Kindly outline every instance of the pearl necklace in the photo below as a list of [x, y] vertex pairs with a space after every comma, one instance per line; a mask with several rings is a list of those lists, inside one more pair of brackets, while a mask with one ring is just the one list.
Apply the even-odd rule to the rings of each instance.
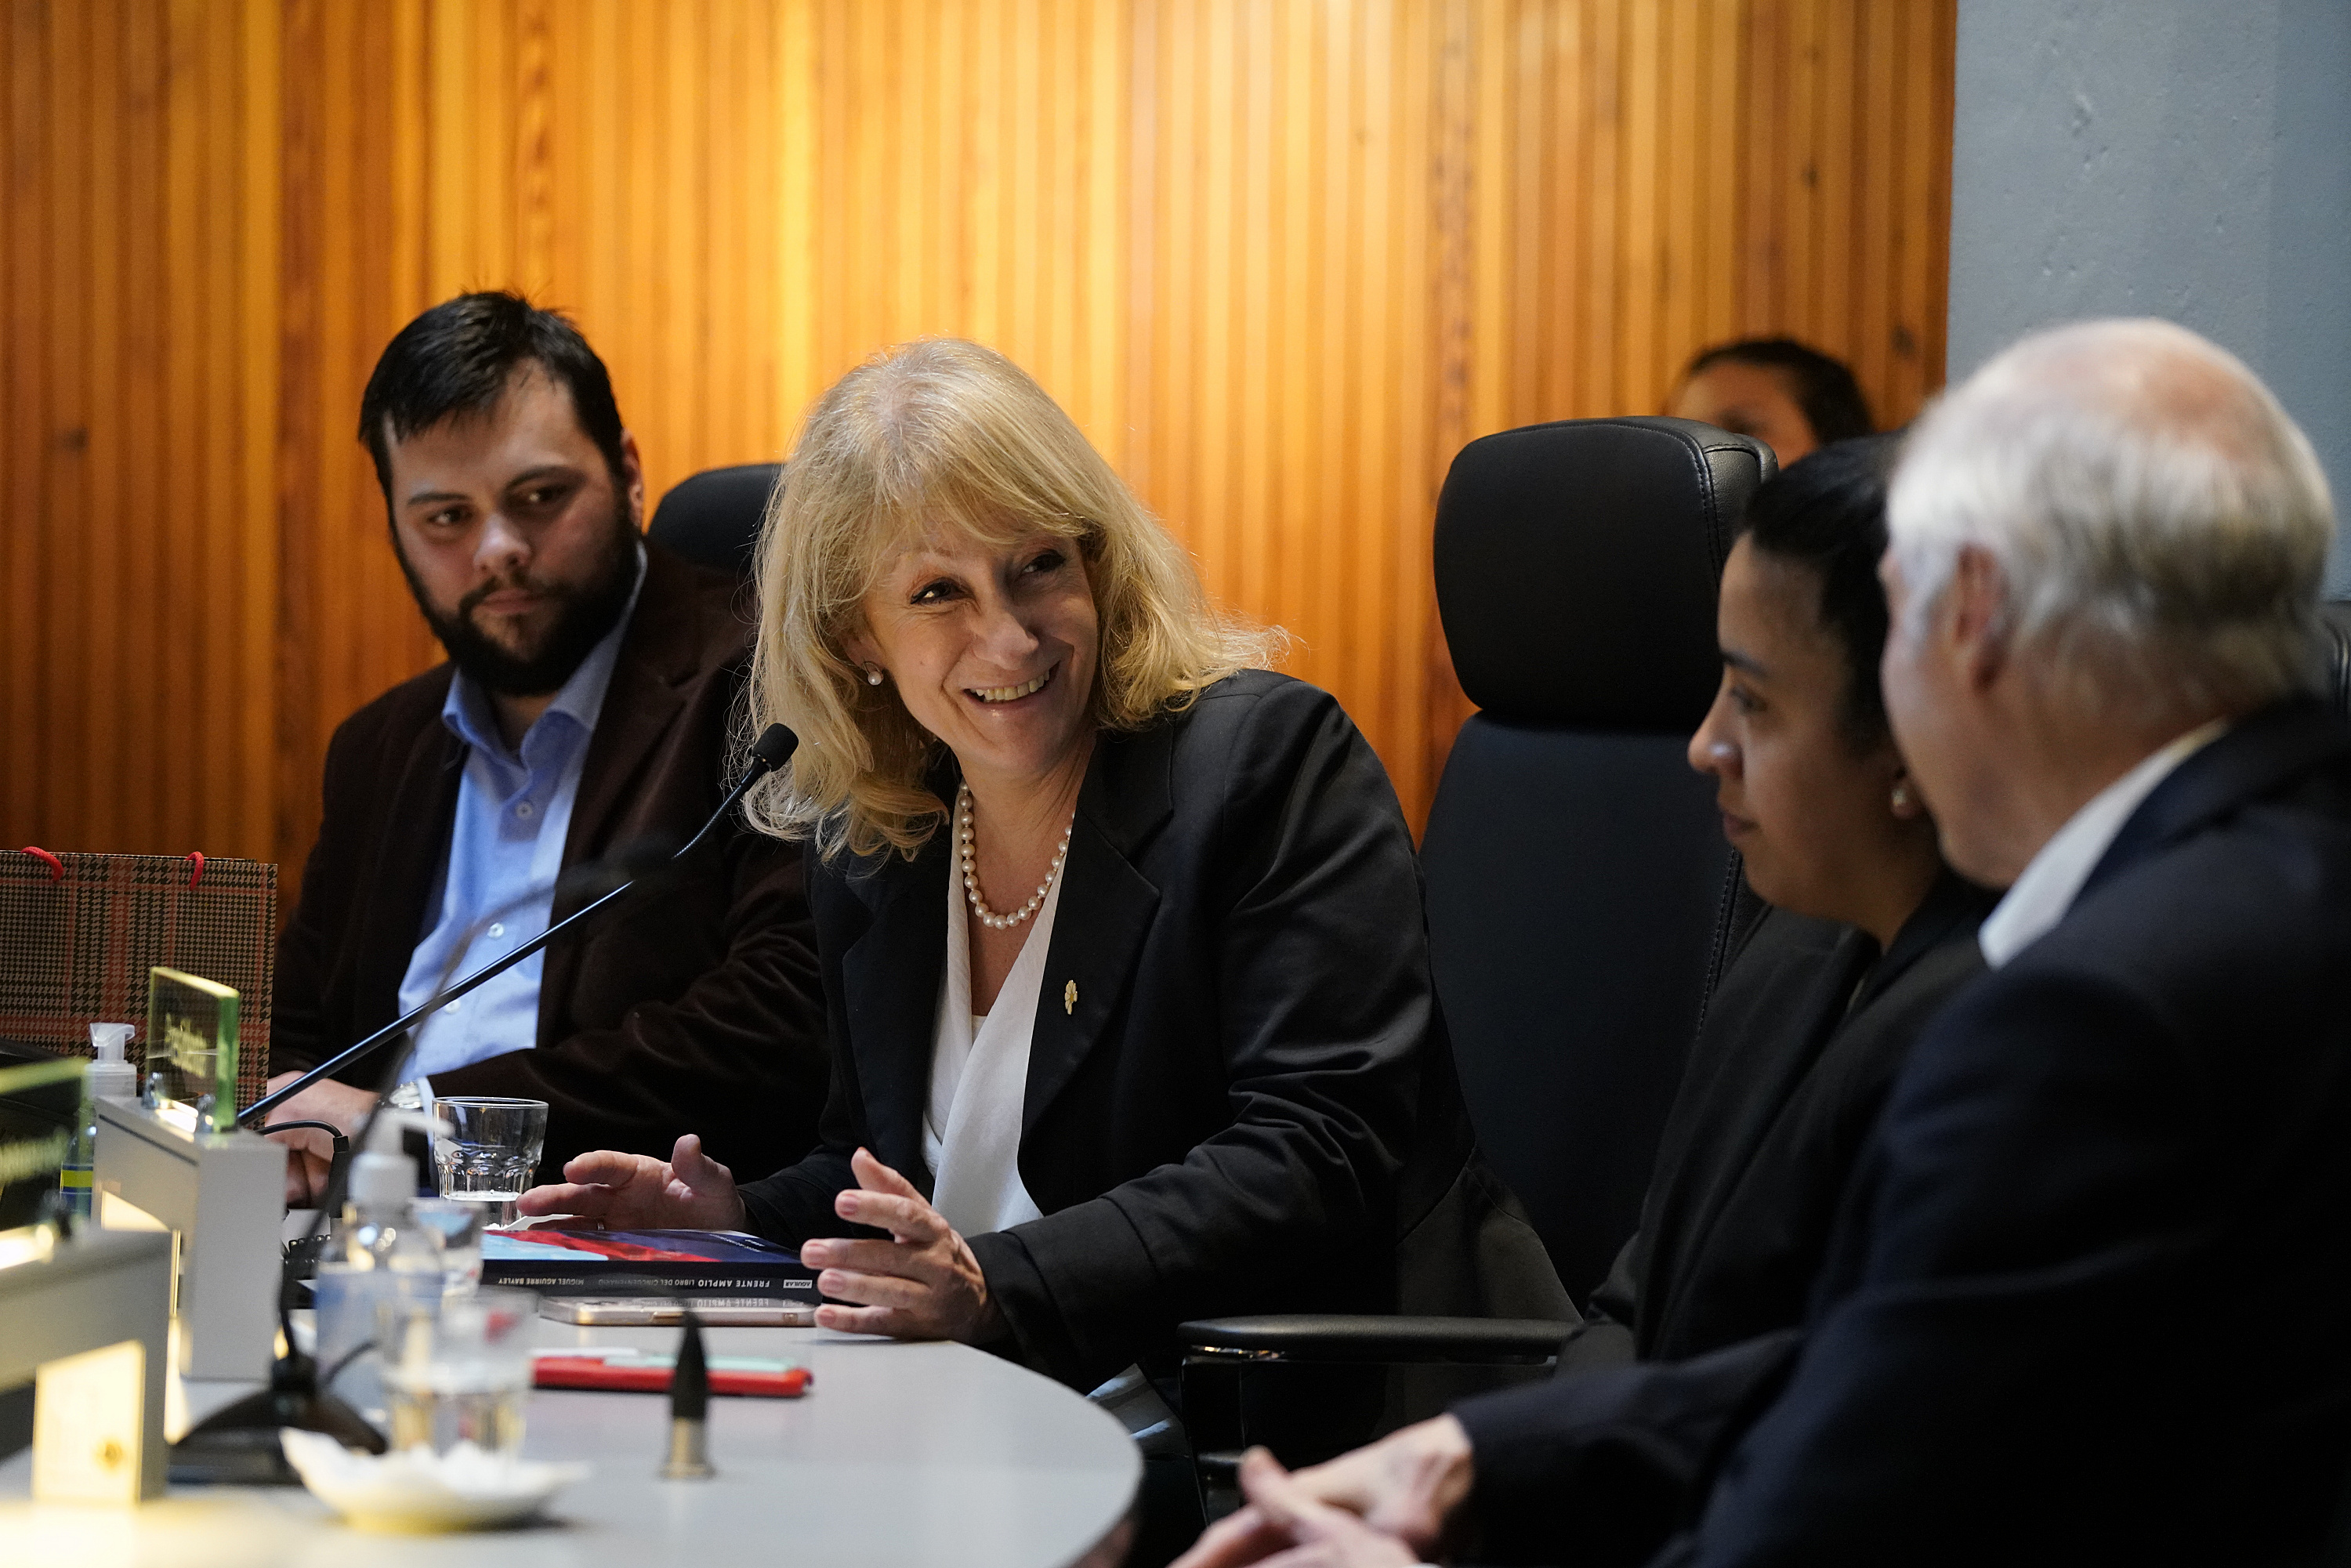
[[971, 793], [967, 783], [959, 785], [956, 807], [956, 830], [963, 885], [972, 912], [987, 927], [1005, 930], [1020, 924], [1038, 912], [1063, 866], [1069, 848], [1074, 819], [1062, 834], [1047, 875], [1023, 906], [1010, 914], [998, 915], [991, 911], [980, 889], [976, 874]]

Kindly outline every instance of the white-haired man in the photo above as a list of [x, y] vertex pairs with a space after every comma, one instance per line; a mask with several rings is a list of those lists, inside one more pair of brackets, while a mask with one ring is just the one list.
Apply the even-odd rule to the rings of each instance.
[[1991, 972], [1957, 999], [1913, 1051], [1854, 1181], [1805, 1330], [1680, 1364], [1621, 1368], [1479, 1400], [1332, 1464], [1289, 1477], [1261, 1454], [1243, 1469], [1250, 1505], [1207, 1536], [1188, 1563], [1386, 1563], [1466, 1543], [1480, 1561], [1734, 1563], [2312, 1562], [2343, 1527], [2351, 1433], [2351, 728], [2310, 698], [2318, 586], [2332, 530], [2325, 483], [2302, 434], [2245, 367], [2189, 331], [2157, 321], [2108, 321], [2041, 333], [2001, 354], [1921, 421], [1895, 481], [1885, 573], [1894, 621], [1883, 675], [1892, 726], [1958, 870], [2009, 892], [1980, 936]]

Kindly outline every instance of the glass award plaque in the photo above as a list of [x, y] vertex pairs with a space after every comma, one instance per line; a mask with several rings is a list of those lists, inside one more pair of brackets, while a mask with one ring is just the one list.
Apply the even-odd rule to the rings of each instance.
[[77, 1057], [0, 1066], [0, 1232], [28, 1225], [40, 1218], [44, 1197], [57, 1188], [80, 1115], [84, 1062]]
[[147, 1103], [159, 1112], [178, 1105], [193, 1113], [195, 1132], [228, 1131], [235, 1124], [239, 1031], [237, 991], [213, 981], [167, 967], [152, 968], [147, 1041]]

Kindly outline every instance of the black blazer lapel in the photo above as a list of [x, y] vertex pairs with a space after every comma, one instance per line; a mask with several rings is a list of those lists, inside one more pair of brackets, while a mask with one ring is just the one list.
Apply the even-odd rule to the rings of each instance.
[[842, 952], [843, 990], [849, 1038], [875, 1155], [929, 1194], [933, 1181], [923, 1154], [923, 1118], [926, 1108], [938, 996], [946, 959], [945, 885], [949, 862], [949, 834], [937, 831], [911, 863], [888, 853], [870, 872], [861, 865], [845, 880], [872, 910], [872, 923]]
[[1124, 988], [1160, 901], [1160, 892], [1119, 852], [1107, 834], [1081, 811], [1073, 825], [1061, 895], [1035, 1013], [1021, 1124], [1024, 1138], [1071, 1078], [1104, 1030]]
[[1135, 857], [1172, 813], [1173, 729], [1163, 724], [1137, 735], [1101, 737], [1077, 808], [1052, 937], [1035, 1014], [1023, 1109], [1024, 1139], [1102, 1036], [1125, 988], [1161, 898], [1159, 889], [1135, 867]]

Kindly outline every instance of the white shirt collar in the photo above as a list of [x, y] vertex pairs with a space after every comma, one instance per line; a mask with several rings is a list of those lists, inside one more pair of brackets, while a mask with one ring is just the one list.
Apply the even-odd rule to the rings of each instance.
[[1997, 969], [2062, 921], [2091, 873], [2138, 806], [2175, 768], [2226, 730], [2228, 720], [2218, 718], [2177, 737], [2147, 758], [2081, 807], [2038, 852], [1979, 929], [1979, 944], [1988, 964]]

